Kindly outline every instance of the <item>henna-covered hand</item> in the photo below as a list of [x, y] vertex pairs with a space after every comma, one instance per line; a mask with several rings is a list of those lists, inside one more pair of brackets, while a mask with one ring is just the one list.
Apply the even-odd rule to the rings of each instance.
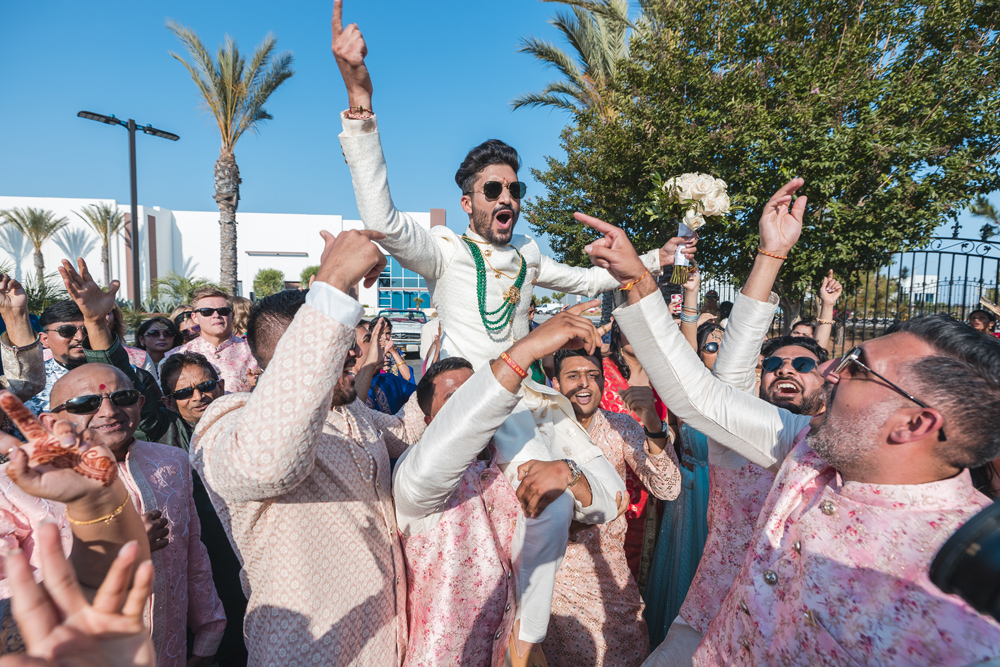
[[94, 492], [101, 492], [111, 486], [117, 476], [117, 465], [114, 455], [105, 446], [91, 443], [89, 430], [78, 433], [76, 426], [68, 421], [55, 421], [51, 433], [18, 398], [8, 391], [0, 391], [0, 407], [12, 420], [28, 441], [23, 443], [5, 433], [0, 436], [0, 451], [7, 451], [10, 462], [7, 472], [9, 477], [26, 492], [37, 497], [64, 503], [75, 502]]

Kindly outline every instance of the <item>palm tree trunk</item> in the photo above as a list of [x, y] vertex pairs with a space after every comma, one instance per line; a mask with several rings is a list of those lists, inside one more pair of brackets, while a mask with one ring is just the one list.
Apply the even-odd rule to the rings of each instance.
[[40, 287], [44, 284], [44, 259], [40, 248], [36, 248], [34, 255], [34, 262], [36, 273], [37, 286]]
[[237, 164], [233, 153], [223, 148], [214, 168], [215, 190], [214, 197], [220, 210], [220, 246], [221, 286], [231, 294], [236, 295], [237, 279], [237, 245], [236, 214], [239, 198], [239, 186], [241, 181]]
[[107, 242], [102, 244], [102, 253], [101, 255], [104, 272], [104, 286], [106, 287], [110, 286], [111, 276], [109, 250], [109, 246]]

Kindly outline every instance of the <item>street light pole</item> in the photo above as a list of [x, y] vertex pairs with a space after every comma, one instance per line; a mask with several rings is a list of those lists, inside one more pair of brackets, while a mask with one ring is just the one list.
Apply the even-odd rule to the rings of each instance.
[[179, 139], [178, 135], [154, 128], [150, 125], [138, 126], [133, 118], [126, 121], [117, 118], [113, 115], [109, 116], [81, 110], [76, 116], [83, 118], [111, 125], [117, 125], [126, 128], [129, 134], [130, 195], [131, 201], [130, 225], [132, 241], [133, 306], [138, 311], [141, 307], [141, 299], [139, 249], [139, 243], [137, 201], [137, 181], [135, 135], [137, 129], [141, 129], [144, 133], [174, 141]]

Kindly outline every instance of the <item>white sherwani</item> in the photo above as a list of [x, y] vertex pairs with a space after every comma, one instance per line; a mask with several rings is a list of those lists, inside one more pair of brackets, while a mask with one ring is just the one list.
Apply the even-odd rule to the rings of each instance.
[[[365, 227], [387, 235], [379, 243], [404, 267], [420, 274], [425, 280], [442, 322], [442, 357], [462, 356], [479, 369], [528, 333], [528, 313], [533, 285], [560, 291], [594, 296], [620, 286], [605, 269], [572, 267], [543, 256], [533, 238], [514, 233], [509, 246], [490, 245], [470, 228], [464, 234], [480, 243], [487, 265], [486, 298], [487, 311], [499, 307], [520, 266], [519, 250], [526, 264], [526, 275], [511, 324], [496, 332], [489, 332], [482, 322], [477, 301], [477, 269], [471, 253], [460, 236], [443, 225], [428, 230], [393, 205], [376, 119], [354, 120], [342, 115], [341, 145], [351, 172], [360, 215]], [[617, 517], [616, 491], [626, 492], [622, 481], [579, 425], [567, 400], [550, 388], [526, 381], [523, 400], [496, 437], [498, 454], [504, 462], [517, 464], [530, 459], [572, 458], [583, 467], [594, 491], [594, 501], [589, 508], [576, 507], [577, 519], [597, 524]], [[653, 274], [661, 273], [658, 249], [647, 253], [642, 259]], [[516, 471], [516, 464], [507, 467], [509, 479]], [[511, 277], [497, 278], [490, 267]]]

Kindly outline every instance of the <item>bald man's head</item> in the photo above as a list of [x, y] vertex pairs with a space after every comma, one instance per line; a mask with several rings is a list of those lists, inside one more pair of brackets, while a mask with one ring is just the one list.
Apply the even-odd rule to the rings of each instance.
[[[42, 421], [50, 430], [55, 420], [64, 420], [75, 424], [78, 430], [91, 429], [90, 440], [95, 443], [105, 445], [121, 459], [134, 438], [134, 432], [138, 426], [143, 400], [141, 395], [130, 405], [124, 404], [131, 400], [131, 395], [118, 393], [135, 391], [135, 387], [125, 374], [112, 366], [98, 363], [88, 363], [70, 371], [54, 384], [50, 393], [50, 409], [55, 410], [71, 399], [87, 396], [100, 396], [104, 399], [94, 411], [86, 414], [72, 414], [64, 408], [52, 413], [42, 413]], [[116, 405], [112, 395], [122, 404]]]

